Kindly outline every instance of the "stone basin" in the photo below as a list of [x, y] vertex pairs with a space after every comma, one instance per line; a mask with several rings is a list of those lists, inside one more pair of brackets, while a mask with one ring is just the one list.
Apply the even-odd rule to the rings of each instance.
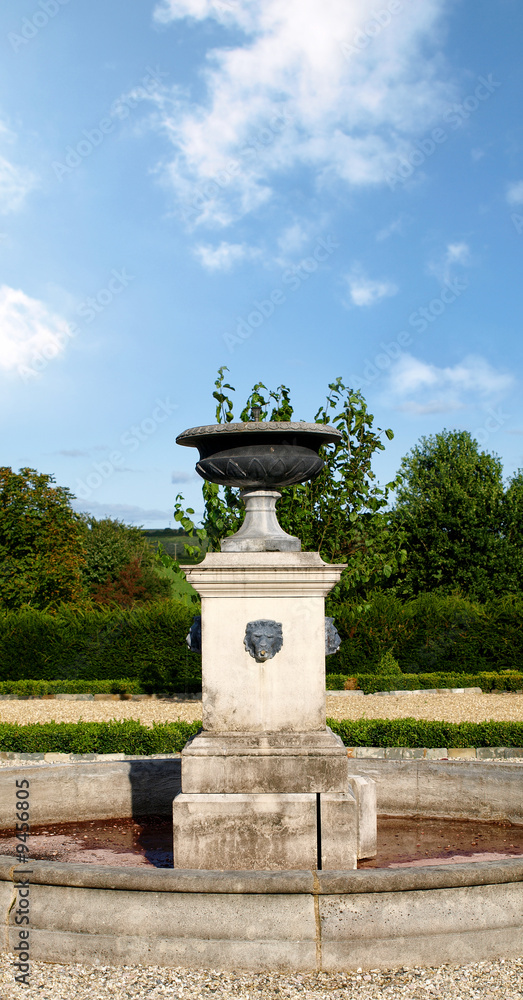
[[[34, 860], [16, 875], [13, 856], [0, 856], [0, 911], [4, 929], [3, 948], [12, 950], [19, 938], [16, 922], [17, 880], [29, 880], [31, 955], [36, 960], [63, 963], [164, 965], [189, 968], [335, 971], [473, 962], [520, 956], [523, 931], [523, 860], [514, 857], [441, 864], [441, 858], [423, 866], [372, 868], [354, 871], [202, 871]], [[180, 759], [88, 760], [31, 767], [0, 769], [0, 827], [11, 828], [17, 779], [30, 781], [32, 828], [51, 823], [153, 814], [168, 815], [180, 783]], [[523, 824], [522, 765], [510, 763], [354, 760], [354, 770], [377, 781], [378, 813], [395, 816], [408, 824], [415, 817], [426, 824], [429, 818], [473, 821], [472, 833], [478, 833], [477, 822]], [[509, 850], [516, 831], [507, 826]]]

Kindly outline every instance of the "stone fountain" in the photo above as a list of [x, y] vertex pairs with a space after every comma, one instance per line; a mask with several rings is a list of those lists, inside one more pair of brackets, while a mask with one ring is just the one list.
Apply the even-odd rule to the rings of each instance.
[[30, 786], [31, 825], [149, 816], [174, 816], [174, 869], [34, 860], [25, 868], [12, 853], [0, 854], [0, 919], [4, 928], [0, 951], [20, 948], [20, 900], [30, 894], [30, 945], [32, 958], [47, 961], [267, 970], [332, 971], [479, 961], [521, 955], [523, 899], [523, 862], [518, 858], [466, 863], [356, 870], [356, 859], [376, 854], [376, 788], [380, 815], [399, 817], [409, 827], [413, 817], [523, 823], [520, 763], [424, 759], [424, 750], [382, 751], [387, 759], [351, 759], [325, 723], [324, 655], [325, 651], [324, 596], [339, 578], [342, 567], [325, 564], [316, 553], [301, 553], [299, 541], [285, 534], [276, 520], [277, 486], [306, 480], [321, 471], [320, 446], [339, 439], [336, 430], [320, 424], [252, 422], [187, 430], [178, 441], [200, 448], [199, 472], [213, 481], [242, 486], [246, 512], [243, 528], [186, 574], [202, 596], [203, 731], [183, 749], [180, 795], [180, 760], [176, 757], [42, 755], [34, 767], [0, 767], [0, 829], [12, 831], [16, 789]]
[[239, 487], [246, 510], [244, 523], [235, 535], [223, 539], [220, 553], [208, 553], [201, 564], [182, 567], [202, 601], [202, 692], [203, 730], [182, 751], [182, 790], [173, 803], [174, 867], [198, 869], [355, 869], [358, 858], [372, 856], [376, 849], [376, 802], [373, 782], [350, 774], [346, 751], [341, 740], [325, 724], [325, 597], [338, 581], [345, 565], [326, 564], [317, 553], [302, 552], [300, 540], [283, 531], [276, 517], [277, 488], [314, 479], [324, 467], [318, 449], [342, 437], [332, 426], [299, 422], [252, 422], [199, 427], [184, 431], [177, 439], [177, 444], [198, 447], [200, 457], [195, 469], [204, 478], [218, 484]]

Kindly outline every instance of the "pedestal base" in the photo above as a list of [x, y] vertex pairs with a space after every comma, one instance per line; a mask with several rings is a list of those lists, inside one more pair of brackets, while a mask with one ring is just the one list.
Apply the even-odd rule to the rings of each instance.
[[238, 794], [179, 794], [173, 802], [173, 818], [174, 868], [216, 870], [238, 870], [355, 869], [357, 862], [358, 811], [356, 799], [351, 790], [344, 793]]
[[190, 741], [182, 752], [182, 792], [187, 793], [289, 793], [347, 792], [348, 787], [348, 759], [342, 740], [328, 728], [316, 732], [296, 733], [251, 733], [221, 734], [204, 731]]

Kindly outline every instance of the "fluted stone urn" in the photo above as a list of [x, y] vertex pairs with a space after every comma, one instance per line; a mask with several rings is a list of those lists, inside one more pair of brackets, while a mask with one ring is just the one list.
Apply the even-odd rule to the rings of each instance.
[[202, 478], [217, 484], [240, 488], [246, 511], [245, 521], [238, 532], [222, 541], [221, 551], [301, 551], [301, 543], [299, 539], [284, 532], [276, 519], [276, 502], [281, 495], [277, 489], [315, 479], [325, 466], [318, 450], [324, 445], [339, 442], [342, 433], [330, 425], [302, 422], [248, 421], [250, 422], [210, 425], [188, 429], [178, 436], [177, 444], [198, 448], [200, 456], [195, 469]]

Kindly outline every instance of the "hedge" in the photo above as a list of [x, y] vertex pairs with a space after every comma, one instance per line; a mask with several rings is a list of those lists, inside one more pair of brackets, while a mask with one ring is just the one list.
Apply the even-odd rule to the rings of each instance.
[[[0, 752], [51, 753], [121, 753], [147, 755], [179, 752], [190, 737], [196, 734], [202, 726], [200, 722], [178, 722], [153, 724], [152, 728], [144, 726], [137, 720], [114, 721], [103, 723], [88, 722], [31, 724], [27, 725], [0, 723]], [[509, 722], [453, 723], [402, 718], [393, 720], [381, 719], [337, 720], [327, 719], [327, 723], [335, 733], [339, 734], [346, 746], [451, 748], [468, 747], [523, 747], [523, 722]]]
[[191, 609], [176, 601], [164, 601], [131, 610], [116, 608], [87, 610], [63, 607], [55, 615], [28, 607], [17, 612], [0, 612], [0, 681], [25, 680], [111, 681], [122, 680], [136, 680], [145, 691], [196, 691], [201, 689], [201, 657], [189, 651], [185, 639], [197, 608]]
[[[193, 692], [201, 689], [201, 657], [188, 650], [185, 639], [197, 607], [189, 608], [177, 601], [164, 601], [131, 610], [117, 608], [91, 609], [63, 607], [53, 614], [27, 607], [15, 612], [0, 611], [0, 681], [7, 681], [136, 682], [144, 692], [163, 691]], [[390, 592], [378, 593], [364, 609], [344, 605], [330, 608], [343, 641], [339, 652], [328, 658], [329, 674], [350, 675], [384, 674], [378, 667], [383, 654], [391, 651], [405, 675], [418, 674], [414, 687], [422, 687], [421, 677], [426, 674], [454, 675], [453, 682], [433, 683], [429, 686], [464, 686], [467, 674], [467, 686], [484, 685], [479, 676], [506, 669], [518, 671], [523, 663], [523, 597], [507, 597], [482, 607], [463, 598], [424, 594], [404, 604]], [[399, 674], [394, 686], [400, 688]], [[471, 684], [470, 677], [478, 678]]]
[[390, 650], [405, 673], [447, 672], [473, 674], [507, 669], [520, 670], [523, 663], [523, 596], [509, 595], [481, 606], [459, 596], [446, 596], [436, 593], [422, 594], [410, 601], [404, 603], [391, 592], [382, 592], [374, 595], [364, 607], [345, 605], [329, 606], [329, 613], [335, 617], [335, 623], [342, 639], [340, 650], [329, 658], [329, 672], [354, 675], [358, 673], [380, 673], [379, 662], [384, 653]]
[[[379, 675], [371, 674], [355, 674], [358, 688], [369, 694], [377, 691], [398, 690], [408, 690], [480, 686], [484, 692], [497, 691], [523, 691], [523, 673], [515, 672], [496, 673], [492, 672], [477, 674], [452, 674], [448, 673]], [[0, 695], [17, 695], [21, 697], [42, 697], [46, 695], [68, 693], [88, 694], [103, 693], [130, 694], [145, 693], [139, 680], [128, 678], [101, 680], [62, 680], [48, 681], [29, 679], [14, 681], [0, 681]], [[326, 690], [343, 690], [347, 678], [346, 674], [326, 674]]]
[[523, 722], [499, 722], [491, 720], [478, 723], [453, 723], [442, 721], [416, 720], [411, 717], [391, 720], [381, 719], [335, 720], [327, 718], [327, 723], [335, 733], [339, 734], [346, 746], [402, 747], [419, 748], [509, 747], [523, 747]]
[[135, 694], [142, 693], [141, 683], [135, 679], [123, 678], [118, 680], [98, 680], [75, 681], [61, 680], [49, 681], [29, 679], [14, 681], [0, 681], [0, 695], [17, 695], [23, 697], [42, 697], [47, 695], [64, 693], [77, 694], [111, 693], [116, 694]]
[[[475, 674], [451, 673], [403, 674], [384, 675], [380, 674], [364, 674], [360, 673], [353, 675], [356, 679], [358, 688], [369, 694], [379, 691], [427, 689], [465, 687], [481, 687], [483, 692], [502, 691], [523, 691], [523, 673], [514, 671], [506, 672], [483, 672]], [[327, 690], [343, 690], [348, 675], [342, 674], [327, 674], [326, 679]]]
[[27, 725], [0, 723], [0, 752], [48, 753], [54, 752], [71, 753], [121, 753], [147, 755], [179, 752], [190, 737], [196, 734], [201, 728], [201, 722], [188, 723], [181, 721], [166, 723], [154, 723], [152, 728], [142, 725], [138, 720], [128, 719], [100, 723], [94, 722], [29, 724]]

